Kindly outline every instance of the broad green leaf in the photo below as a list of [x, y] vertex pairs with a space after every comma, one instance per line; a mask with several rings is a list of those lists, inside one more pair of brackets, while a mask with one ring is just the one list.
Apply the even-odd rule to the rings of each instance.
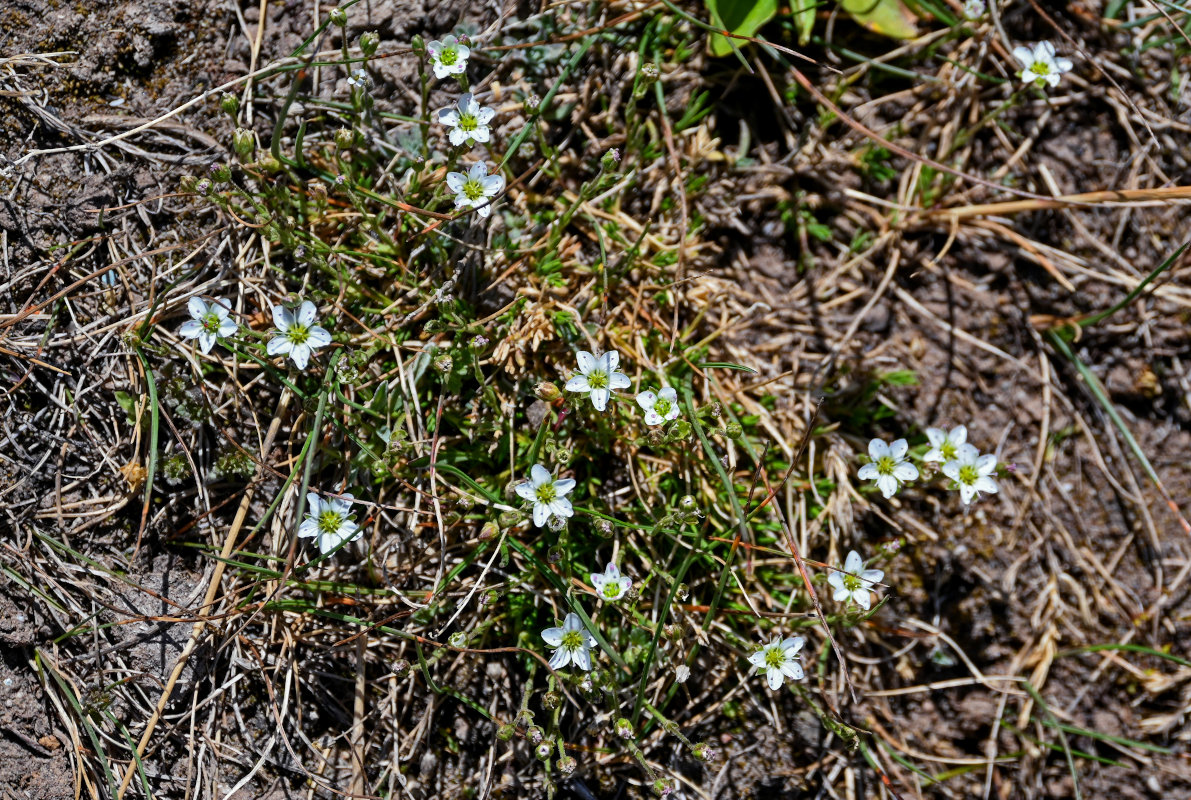
[[[778, 5], [777, 0], [705, 0], [714, 25], [720, 26], [732, 33], [743, 36], [753, 36], [762, 26], [776, 15]], [[744, 43], [740, 40], [733, 40], [719, 34], [712, 34], [709, 41], [710, 50], [714, 56], [721, 57], [731, 54], [734, 48]]]
[[797, 33], [799, 45], [806, 45], [809, 41], [812, 33], [815, 20], [815, 13], [820, 0], [791, 0], [791, 13]]
[[840, 0], [841, 7], [863, 26], [876, 33], [898, 39], [908, 39], [917, 36], [916, 17], [900, 0]]

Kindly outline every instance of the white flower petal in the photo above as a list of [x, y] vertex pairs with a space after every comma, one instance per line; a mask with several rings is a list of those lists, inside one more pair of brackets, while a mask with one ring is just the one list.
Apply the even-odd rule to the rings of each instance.
[[287, 354], [292, 350], [293, 344], [286, 335], [280, 335], [271, 339], [267, 344], [267, 355], [274, 356], [281, 354]]
[[[486, 177], [480, 180], [485, 196], [492, 197], [503, 191], [505, 184], [505, 180], [503, 175], [498, 174]], [[481, 141], [488, 141], [486, 138]]]
[[573, 479], [561, 479], [553, 482], [553, 485], [557, 496], [561, 497], [564, 496], [574, 489], [576, 485], [576, 481]]
[[468, 178], [471, 180], [482, 183], [487, 175], [487, 166], [485, 162], [481, 161], [475, 164], [469, 169]]
[[536, 496], [535, 489], [532, 483], [527, 481], [517, 484], [514, 488], [516, 494], [526, 500], [534, 500]]
[[275, 326], [278, 330], [284, 333], [292, 326], [294, 319], [290, 311], [280, 304], [273, 307], [273, 318]]
[[561, 645], [562, 637], [565, 632], [564, 628], [560, 627], [553, 627], [542, 631], [541, 635], [543, 639], [549, 646], [558, 647]]
[[591, 670], [591, 662], [590, 655], [587, 649], [583, 648], [577, 648], [571, 654], [571, 660], [580, 668], [586, 671]]
[[959, 475], [961, 464], [957, 461], [953, 460], [947, 462], [942, 466], [941, 470], [944, 475], [954, 481], [959, 482]]
[[456, 194], [462, 193], [463, 187], [467, 180], [467, 176], [458, 172], [449, 172], [445, 179], [449, 189]]
[[578, 351], [576, 355], [578, 365], [580, 372], [586, 375], [595, 369], [597, 363], [595, 358], [589, 351]]
[[612, 372], [609, 376], [609, 388], [614, 390], [621, 389], [625, 389], [631, 387], [631, 381], [628, 376], [620, 372]]
[[179, 327], [179, 335], [185, 338], [196, 338], [203, 332], [203, 325], [197, 320], [188, 320]]
[[306, 343], [292, 345], [290, 353], [290, 357], [295, 366], [299, 370], [305, 370], [308, 364], [311, 353], [310, 348]]
[[452, 145], [457, 146], [463, 145], [468, 140], [468, 134], [460, 128], [453, 128], [448, 135], [448, 138]]
[[548, 504], [549, 509], [552, 514], [559, 517], [568, 518], [573, 517], [573, 508], [571, 502], [565, 498], [556, 498]]
[[907, 462], [903, 462], [894, 467], [893, 476], [903, 482], [915, 480], [919, 477], [919, 473], [917, 467]]
[[650, 409], [645, 412], [644, 417], [646, 424], [650, 426], [656, 426], [664, 424], [666, 420], [653, 409]]
[[647, 411], [653, 408], [658, 398], [654, 392], [646, 390], [637, 394], [636, 401], [641, 408]]
[[851, 550], [846, 558], [844, 566], [844, 570], [849, 573], [858, 574], [863, 570], [863, 559], [857, 551]]
[[868, 448], [869, 455], [872, 460], [876, 461], [890, 454], [890, 448], [885, 442], [879, 439], [871, 439]]
[[564, 667], [570, 662], [571, 658], [570, 652], [560, 647], [552, 655], [549, 662], [550, 667], [556, 670]]
[[1015, 59], [1019, 61], [1025, 70], [1029, 70], [1034, 61], [1033, 51], [1028, 47], [1024, 46], [1017, 46], [1012, 52]]
[[869, 480], [876, 479], [881, 476], [875, 463], [868, 463], [860, 467], [858, 471], [858, 478], [862, 480]]
[[867, 587], [863, 587], [855, 590], [852, 594], [853, 600], [867, 612], [871, 607], [871, 596], [870, 591]]
[[192, 317], [199, 319], [208, 313], [208, 307], [207, 303], [197, 296], [193, 296], [188, 301], [188, 310]]
[[536, 464], [531, 467], [531, 479], [535, 487], [544, 485], [553, 482], [553, 475], [540, 464]]
[[767, 672], [767, 681], [771, 690], [779, 690], [783, 684], [784, 677], [780, 668], [770, 668]]
[[590, 397], [594, 407], [599, 411], [604, 411], [610, 397], [610, 390], [601, 388], [599, 389], [592, 389], [590, 393]]
[[899, 485], [897, 479], [890, 475], [880, 475], [876, 481], [878, 488], [882, 493], [885, 498], [891, 498], [897, 491]]
[[977, 491], [993, 494], [998, 493], [999, 487], [993, 479], [987, 476], [979, 476], [976, 480], [973, 485]]
[[582, 374], [578, 374], [569, 379], [565, 386], [565, 390], [573, 392], [589, 392], [591, 389], [587, 376]]
[[908, 450], [908, 445], [907, 440], [903, 438], [904, 439], [898, 439], [891, 443], [890, 448], [890, 454], [894, 460], [900, 461], [904, 458]]
[[308, 300], [304, 300], [301, 304], [296, 316], [298, 322], [307, 327], [313, 326], [316, 321], [317, 313], [317, 309], [314, 303]]
[[827, 580], [830, 586], [837, 590], [842, 589], [843, 587], [844, 578], [843, 574], [837, 571], [832, 571], [828, 576]]
[[537, 527], [541, 527], [545, 526], [550, 514], [549, 505], [544, 503], [538, 503], [534, 505], [533, 514], [533, 521]]

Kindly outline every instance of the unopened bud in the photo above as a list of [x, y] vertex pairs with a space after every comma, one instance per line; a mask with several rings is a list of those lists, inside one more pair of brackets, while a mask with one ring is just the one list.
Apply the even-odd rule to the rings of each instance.
[[240, 102], [237, 96], [229, 93], [225, 93], [221, 95], [219, 103], [222, 111], [233, 117], [237, 115], [240, 108]]
[[737, 439], [741, 437], [742, 433], [742, 428], [740, 424], [736, 423], [728, 423], [724, 429], [724, 433], [728, 438]]
[[536, 397], [545, 402], [553, 402], [561, 397], [561, 393], [557, 386], [553, 383], [548, 381], [543, 381], [535, 385], [534, 392]]
[[360, 36], [359, 43], [360, 48], [363, 54], [370, 57], [375, 54], [380, 42], [380, 37], [376, 32], [372, 31], [364, 33]]
[[460, 648], [465, 648], [468, 643], [468, 635], [464, 632], [460, 631], [452, 634], [448, 639], [448, 643], [451, 647]]
[[405, 659], [400, 659], [394, 663], [392, 671], [397, 678], [402, 678], [407, 676], [410, 671], [410, 663]]
[[346, 25], [347, 19], [346, 11], [342, 8], [337, 7], [329, 13], [329, 19], [331, 23], [337, 26], [342, 27]]
[[536, 746], [540, 744], [544, 740], [545, 736], [543, 729], [539, 726], [534, 725], [529, 728], [526, 733], [526, 739], [531, 745]]
[[198, 194], [205, 195], [209, 194], [212, 188], [212, 181], [206, 178], [202, 178], [197, 181], [194, 186], [195, 190]]
[[547, 527], [553, 532], [560, 532], [566, 528], [567, 524], [567, 518], [557, 515], [551, 515], [547, 522]]
[[614, 533], [615, 527], [610, 520], [602, 519], [597, 519], [593, 526], [597, 534], [605, 538], [610, 538]]
[[255, 149], [256, 145], [255, 137], [252, 131], [242, 128], [238, 128], [233, 135], [233, 149], [239, 158], [243, 160], [251, 157]]
[[561, 703], [561, 697], [558, 692], [549, 691], [543, 694], [541, 702], [544, 709], [549, 710], [557, 709]]
[[515, 525], [521, 520], [522, 516], [521, 514], [515, 511], [503, 511], [498, 519], [499, 523], [502, 527], [511, 527]]
[[446, 374], [450, 372], [453, 367], [453, 359], [449, 354], [443, 353], [435, 358], [433, 362], [435, 369], [441, 373]]
[[621, 718], [616, 721], [614, 728], [617, 735], [622, 738], [627, 739], [633, 738], [634, 732], [631, 722], [626, 718]]
[[679, 509], [685, 512], [697, 510], [698, 506], [696, 498], [691, 495], [685, 495], [679, 500], [678, 507]]
[[553, 748], [552, 743], [547, 740], [542, 740], [535, 748], [535, 756], [540, 760], [548, 760], [553, 753]]
[[425, 41], [421, 35], [414, 35], [411, 40], [411, 48], [414, 54], [420, 57], [425, 54]]
[[516, 727], [512, 723], [508, 724], [504, 724], [498, 728], [497, 736], [502, 741], [509, 741], [516, 735]]
[[282, 168], [281, 163], [271, 155], [266, 155], [258, 161], [258, 165], [267, 173], [278, 173]]
[[346, 150], [353, 147], [355, 140], [355, 134], [353, 130], [348, 128], [338, 128], [334, 134], [334, 141], [338, 150]]
[[718, 750], [706, 742], [695, 743], [692, 749], [692, 753], [696, 759], [702, 762], [707, 763], [713, 762], [717, 760], [719, 756]]
[[577, 762], [573, 757], [565, 756], [557, 761], [557, 766], [561, 774], [565, 776], [569, 776], [574, 773], [577, 767]]
[[482, 351], [489, 343], [489, 339], [482, 335], [477, 335], [472, 338], [469, 344], [473, 351]]
[[231, 177], [231, 170], [227, 165], [218, 163], [212, 163], [209, 169], [210, 175], [213, 181], [217, 183], [225, 183], [229, 181]]
[[487, 541], [497, 537], [499, 535], [500, 529], [495, 523], [488, 521], [482, 527], [478, 537], [482, 541]]

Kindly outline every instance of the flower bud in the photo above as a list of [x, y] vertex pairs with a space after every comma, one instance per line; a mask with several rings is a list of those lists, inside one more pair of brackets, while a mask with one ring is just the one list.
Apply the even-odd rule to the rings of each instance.
[[487, 541], [497, 537], [500, 531], [499, 527], [491, 521], [487, 521], [482, 527], [478, 537], [480, 541]]
[[617, 735], [624, 739], [631, 739], [634, 735], [633, 727], [630, 721], [626, 718], [622, 717], [616, 721], [614, 728]]
[[195, 183], [194, 188], [197, 193], [205, 196], [209, 194], [212, 188], [212, 181], [207, 178], [202, 178]]
[[659, 447], [665, 443], [666, 439], [665, 433], [660, 428], [652, 428], [647, 432], [646, 439], [649, 445], [653, 447]]
[[380, 40], [379, 34], [374, 31], [370, 31], [360, 35], [359, 44], [361, 50], [364, 55], [370, 57], [376, 53]]
[[602, 519], [597, 519], [593, 526], [598, 535], [605, 538], [610, 538], [614, 533], [615, 527], [610, 520]]
[[392, 671], [397, 678], [402, 678], [407, 676], [410, 671], [410, 663], [405, 659], [400, 659], [394, 663]]
[[519, 512], [513, 511], [504, 511], [499, 516], [498, 521], [501, 527], [511, 527], [521, 522], [522, 516]]
[[355, 140], [355, 134], [353, 130], [348, 128], [338, 128], [334, 134], [334, 141], [338, 150], [346, 150], [353, 147]]
[[536, 384], [534, 391], [536, 397], [545, 402], [553, 402], [562, 396], [560, 391], [554, 383], [545, 381]]
[[534, 714], [530, 709], [522, 709], [518, 711], [516, 719], [516, 724], [523, 726], [528, 726], [533, 724]]
[[256, 144], [254, 135], [252, 131], [242, 128], [238, 128], [233, 135], [233, 150], [241, 160], [250, 158], [255, 150]]
[[459, 631], [452, 634], [448, 639], [448, 643], [451, 647], [460, 648], [465, 648], [468, 643], [468, 637], [466, 632]]
[[556, 564], [561, 562], [564, 554], [562, 549], [557, 547], [551, 547], [547, 553], [547, 559], [550, 564]]
[[483, 606], [490, 607], [494, 606], [500, 600], [500, 593], [494, 589], [490, 589], [481, 594], [480, 601]]
[[697, 499], [691, 495], [686, 495], [679, 499], [678, 508], [683, 511], [686, 512], [694, 511], [698, 509]]
[[489, 344], [489, 339], [481, 334], [472, 338], [469, 344], [473, 351], [480, 352]]
[[531, 114], [536, 114], [539, 110], [541, 103], [541, 98], [536, 93], [532, 93], [525, 98], [524, 106], [526, 111]]
[[689, 679], [691, 672], [690, 668], [684, 664], [685, 665], [679, 665], [675, 670], [675, 680], [679, 683], [684, 683]]
[[543, 694], [541, 702], [544, 709], [549, 710], [557, 709], [561, 703], [561, 697], [558, 692], [549, 691]]
[[345, 26], [347, 21], [347, 16], [346, 11], [342, 8], [338, 7], [329, 12], [329, 19], [332, 24], [341, 27]]
[[565, 776], [570, 776], [576, 771], [577, 763], [575, 759], [569, 756], [565, 756], [557, 761], [557, 766], [561, 774]]
[[498, 729], [497, 736], [502, 741], [509, 741], [516, 735], [516, 728], [512, 723], [501, 725]]
[[233, 117], [237, 115], [240, 108], [240, 102], [237, 96], [229, 93], [223, 93], [220, 98], [219, 104], [222, 111]]
[[616, 148], [611, 148], [605, 153], [601, 159], [601, 166], [606, 171], [612, 171], [621, 159], [620, 151]]
[[536, 746], [534, 751], [537, 758], [544, 761], [549, 759], [554, 751], [552, 743], [548, 740], [543, 740]]
[[273, 174], [279, 172], [282, 168], [281, 163], [271, 155], [266, 155], [258, 161], [258, 164], [265, 172]]
[[643, 83], [648, 84], [652, 83], [658, 80], [659, 76], [659, 69], [657, 64], [652, 62], [647, 62], [641, 65], [640, 71], [640, 75]]
[[425, 43], [423, 37], [420, 35], [414, 35], [411, 40], [411, 48], [414, 54], [421, 58], [425, 53]]
[[670, 781], [660, 778], [653, 781], [651, 785], [651, 790], [654, 795], [659, 798], [664, 798], [674, 792], [674, 787]]
[[539, 726], [534, 725], [534, 726], [529, 727], [526, 733], [526, 739], [531, 745], [536, 746], [540, 744], [544, 740], [545, 736], [543, 729]]
[[572, 454], [570, 450], [561, 447], [556, 449], [554, 456], [557, 462], [561, 465], [568, 465], [572, 458]]
[[692, 749], [692, 753], [696, 759], [702, 762], [707, 763], [713, 762], [717, 760], [719, 756], [719, 751], [707, 742], [699, 742], [694, 745]]
[[663, 626], [663, 635], [668, 639], [674, 642], [681, 642], [685, 633], [681, 623], [672, 623]]
[[728, 423], [724, 429], [724, 433], [728, 438], [737, 439], [741, 437], [742, 433], [742, 428], [740, 424], [736, 423]]
[[184, 175], [179, 180], [179, 191], [186, 193], [193, 193], [197, 192], [197, 184], [198, 180], [195, 176], [189, 175]]
[[553, 532], [560, 532], [566, 528], [567, 524], [567, 518], [552, 514], [547, 523], [547, 527]]
[[228, 182], [231, 178], [231, 170], [226, 164], [212, 163], [209, 169], [210, 175], [213, 181], [218, 184]]
[[449, 354], [443, 353], [434, 359], [433, 364], [436, 370], [441, 373], [444, 374], [450, 373], [453, 367], [453, 359]]

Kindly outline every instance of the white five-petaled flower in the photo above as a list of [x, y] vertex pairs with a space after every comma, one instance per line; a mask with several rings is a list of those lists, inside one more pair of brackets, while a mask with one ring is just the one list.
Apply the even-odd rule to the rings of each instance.
[[338, 498], [321, 498], [316, 492], [307, 493], [307, 500], [309, 507], [306, 518], [299, 527], [298, 536], [304, 538], [314, 537], [321, 553], [326, 554], [343, 544], [360, 538], [363, 532], [352, 519], [349, 512], [354, 498], [351, 493], [344, 493]]
[[596, 646], [596, 640], [586, 629], [578, 614], [572, 612], [567, 614], [562, 626], [549, 628], [541, 632], [541, 636], [547, 645], [556, 648], [549, 661], [550, 668], [558, 670], [572, 663], [584, 670], [591, 670], [590, 650]]
[[1041, 88], [1045, 84], [1053, 87], [1058, 85], [1061, 75], [1072, 70], [1074, 64], [1068, 58], [1057, 57], [1054, 45], [1048, 41], [1040, 41], [1032, 49], [1026, 46], [1019, 46], [1013, 49], [1013, 55], [1021, 64], [1023, 68], [1019, 74], [1024, 83], [1036, 85]]
[[871, 463], [863, 465], [858, 472], [858, 477], [863, 480], [874, 480], [885, 498], [893, 497], [903, 482], [917, 479], [919, 475], [917, 468], [904, 459], [909, 448], [905, 439], [897, 439], [890, 445], [879, 439], [872, 439], [869, 444], [869, 454], [872, 459]]
[[579, 374], [570, 378], [565, 386], [567, 391], [589, 393], [593, 406], [599, 411], [604, 411], [612, 390], [630, 388], [631, 382], [627, 375], [617, 371], [620, 355], [615, 351], [609, 351], [597, 357], [586, 351], [579, 351], [577, 355]]
[[833, 599], [837, 602], [855, 602], [865, 610], [869, 610], [871, 603], [871, 593], [875, 584], [883, 579], [884, 574], [882, 570], [864, 569], [864, 561], [857, 551], [851, 550], [847, 557], [842, 571], [833, 571], [828, 577], [828, 583], [834, 590]]
[[361, 68], [352, 71], [347, 80], [348, 85], [353, 88], [366, 89], [369, 83], [369, 79], [365, 70]]
[[632, 580], [628, 577], [622, 575], [614, 563], [609, 563], [604, 573], [590, 573], [590, 580], [600, 598], [607, 601], [614, 601], [622, 598], [632, 585]]
[[949, 431], [939, 428], [928, 428], [925, 432], [932, 447], [923, 456], [923, 462], [934, 462], [942, 464], [954, 459], [958, 452], [958, 448], [965, 443], [967, 436], [966, 426], [958, 425]]
[[658, 393], [646, 390], [639, 393], [636, 398], [637, 402], [645, 412], [645, 421], [647, 425], [656, 426], [675, 419], [680, 415], [676, 390], [670, 387], [661, 388]]
[[471, 206], [477, 209], [479, 216], [486, 217], [491, 213], [492, 199], [504, 190], [505, 182], [503, 175], [497, 174], [489, 176], [486, 163], [478, 162], [470, 168], [467, 174], [456, 172], [449, 172], [446, 177], [447, 186], [455, 195], [455, 209]]
[[464, 73], [470, 53], [470, 48], [462, 43], [454, 35], [449, 35], [440, 40], [432, 41], [425, 46], [430, 57], [430, 61], [436, 78], [441, 79], [450, 75]]
[[238, 326], [235, 321], [229, 318], [230, 308], [222, 299], [215, 299], [208, 303], [197, 297], [192, 297], [188, 302], [188, 309], [192, 319], [182, 324], [179, 329], [179, 335], [188, 339], [198, 339], [200, 349], [205, 354], [209, 353], [218, 338], [229, 336], [236, 332]]
[[454, 107], [438, 111], [438, 122], [450, 128], [449, 137], [450, 143], [456, 146], [465, 144], [484, 143], [490, 141], [490, 128], [488, 124], [495, 116], [495, 110], [489, 107], [480, 106], [471, 93], [464, 93]]
[[531, 468], [530, 479], [517, 485], [514, 490], [520, 497], [533, 503], [533, 521], [539, 527], [545, 526], [551, 516], [566, 518], [573, 516], [572, 503], [564, 496], [575, 487], [576, 481], [572, 479], [554, 480], [550, 472], [540, 465], [535, 465]]
[[271, 356], [287, 353], [298, 369], [305, 369], [313, 350], [329, 345], [331, 341], [330, 334], [323, 328], [315, 324], [317, 311], [313, 302], [307, 300], [302, 302], [296, 314], [280, 305], [273, 306], [273, 319], [278, 332], [267, 344], [267, 353]]
[[780, 689], [785, 679], [800, 680], [804, 677], [804, 670], [799, 661], [799, 652], [804, 644], [804, 638], [800, 636], [785, 639], [777, 638], [748, 657], [754, 669], [765, 670], [769, 687], [773, 690]]
[[997, 457], [991, 454], [981, 455], [975, 446], [968, 444], [962, 444], [954, 458], [943, 465], [942, 472], [958, 485], [962, 501], [966, 506], [979, 496], [980, 492], [997, 493], [999, 488], [992, 477], [997, 465]]

